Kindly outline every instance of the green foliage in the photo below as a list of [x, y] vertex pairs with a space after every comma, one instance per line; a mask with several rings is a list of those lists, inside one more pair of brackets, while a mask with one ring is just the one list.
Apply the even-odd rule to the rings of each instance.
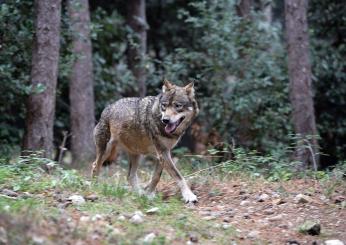
[[133, 93], [136, 86], [134, 78], [132, 74], [128, 69], [126, 63], [126, 48], [127, 50], [126, 38], [127, 32], [123, 17], [114, 9], [110, 14], [98, 7], [92, 14], [92, 31], [91, 35], [93, 44], [93, 58], [95, 85], [95, 98], [97, 113], [99, 115], [106, 105], [113, 102], [122, 96]]
[[183, 18], [185, 22], [191, 29], [192, 40], [188, 41], [186, 47], [177, 48], [174, 53], [167, 55], [162, 62], [163, 73], [174, 81], [183, 80], [188, 77], [194, 77], [200, 82], [197, 86], [197, 92], [201, 109], [200, 120], [210, 128], [214, 127], [225, 136], [224, 140], [229, 141], [234, 136], [243, 146], [254, 147], [266, 152], [284, 145], [291, 128], [288, 122], [290, 109], [288, 99], [287, 76], [285, 66], [284, 51], [279, 36], [281, 30], [279, 25], [264, 26], [259, 14], [254, 14], [253, 21], [244, 20], [235, 14], [235, 1], [219, 1], [214, 4], [209, 4], [205, 1], [198, 1], [190, 4], [192, 11], [180, 10], [178, 17]]
[[0, 87], [1, 94], [0, 99], [0, 155], [8, 155], [12, 153], [13, 145], [19, 145], [19, 141], [23, 134], [24, 102], [26, 97], [33, 89], [28, 84], [30, 72], [31, 48], [32, 41], [33, 19], [27, 17], [33, 14], [33, 2], [28, 0], [21, 1], [18, 0], [14, 1], [5, 1], [0, 4]]
[[322, 150], [330, 156], [323, 156], [327, 160], [329, 164], [336, 164], [337, 159], [345, 159], [346, 155], [346, 112], [344, 109], [346, 105], [346, 47], [345, 42], [346, 38], [345, 25], [345, 21], [346, 4], [336, 0], [331, 1], [323, 0], [310, 0], [309, 22], [311, 31], [311, 48], [315, 90], [316, 90], [315, 101], [317, 124], [319, 132], [323, 139], [321, 142]]

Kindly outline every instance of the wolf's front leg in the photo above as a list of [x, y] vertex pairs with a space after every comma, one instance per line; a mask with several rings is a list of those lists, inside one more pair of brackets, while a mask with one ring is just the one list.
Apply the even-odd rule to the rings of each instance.
[[163, 151], [159, 156], [161, 164], [163, 165], [166, 170], [170, 175], [177, 183], [181, 191], [183, 198], [186, 203], [196, 203], [197, 201], [197, 196], [191, 191], [184, 178], [176, 167], [171, 157], [170, 151]]

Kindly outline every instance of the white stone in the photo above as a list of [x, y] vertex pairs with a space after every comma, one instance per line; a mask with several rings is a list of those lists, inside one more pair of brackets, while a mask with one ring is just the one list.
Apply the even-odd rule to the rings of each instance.
[[344, 243], [342, 241], [338, 240], [327, 240], [323, 243], [326, 245], [344, 245]]
[[244, 200], [240, 203], [240, 207], [241, 206], [249, 205], [250, 203], [250, 201]]
[[248, 233], [247, 237], [254, 239], [259, 237], [260, 232], [256, 230], [251, 231], [250, 233]]
[[73, 204], [77, 205], [81, 205], [85, 203], [85, 200], [83, 196], [79, 195], [72, 195], [67, 199], [71, 201], [72, 201]]
[[126, 220], [126, 217], [123, 215], [119, 215], [117, 219], [120, 221], [122, 221]]
[[156, 236], [155, 233], [151, 233], [147, 234], [143, 239], [143, 242], [146, 243], [152, 243]]
[[143, 217], [137, 214], [136, 214], [134, 215], [133, 215], [129, 221], [134, 224], [140, 224], [144, 222], [144, 219], [142, 218]]
[[158, 212], [159, 210], [159, 208], [158, 207], [154, 207], [146, 211], [147, 214], [154, 214]]

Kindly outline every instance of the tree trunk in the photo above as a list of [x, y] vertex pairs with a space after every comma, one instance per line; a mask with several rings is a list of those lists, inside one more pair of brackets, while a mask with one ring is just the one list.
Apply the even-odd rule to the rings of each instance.
[[[52, 158], [53, 148], [53, 126], [55, 110], [55, 97], [58, 72], [59, 48], [61, 8], [61, 0], [35, 0], [35, 11], [36, 15], [35, 24], [35, 34], [33, 44], [32, 60], [31, 79], [31, 84], [34, 92], [30, 94], [27, 100], [26, 125], [23, 143], [23, 148], [27, 150], [43, 150], [43, 156]], [[41, 87], [44, 91], [37, 92]]]
[[318, 143], [316, 137], [317, 133], [313, 102], [312, 84], [311, 77], [312, 77], [309, 56], [308, 24], [307, 21], [307, 10], [308, 4], [307, 0], [285, 0], [285, 13], [286, 33], [288, 56], [288, 69], [290, 85], [290, 100], [292, 105], [293, 111], [292, 117], [295, 131], [299, 138], [295, 155], [298, 161], [302, 162], [302, 167], [318, 166]]
[[73, 161], [77, 166], [84, 161], [90, 161], [94, 156], [95, 146], [94, 146], [92, 134], [95, 122], [94, 107], [93, 73], [92, 56], [92, 49], [90, 37], [90, 22], [89, 5], [88, 0], [68, 0], [68, 10], [72, 34], [72, 51], [75, 57], [70, 77], [69, 95], [70, 103], [71, 140], [71, 146]]
[[146, 52], [147, 46], [147, 32], [148, 26], [146, 18], [145, 0], [127, 0], [127, 22], [128, 26], [132, 29], [133, 33], [131, 40], [129, 40], [128, 45], [128, 51], [127, 55], [129, 67], [138, 83], [139, 91], [139, 96], [144, 97], [146, 93], [146, 73], [144, 65], [144, 60]]
[[238, 16], [245, 18], [250, 19], [251, 10], [253, 5], [253, 0], [242, 0], [238, 3], [237, 8], [237, 12]]

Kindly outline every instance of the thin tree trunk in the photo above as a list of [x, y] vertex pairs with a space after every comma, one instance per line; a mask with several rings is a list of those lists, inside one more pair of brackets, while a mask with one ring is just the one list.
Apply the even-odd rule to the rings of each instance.
[[92, 57], [92, 47], [90, 37], [90, 17], [88, 0], [68, 0], [68, 10], [72, 34], [72, 49], [75, 56], [75, 60], [73, 64], [70, 79], [69, 95], [70, 103], [71, 141], [71, 145], [73, 161], [77, 166], [84, 161], [91, 160], [94, 156], [95, 148], [92, 135], [95, 121], [94, 108], [93, 72]]
[[127, 55], [129, 67], [138, 83], [139, 91], [139, 96], [144, 97], [146, 93], [146, 73], [144, 65], [144, 60], [147, 48], [147, 32], [148, 26], [146, 18], [146, 13], [145, 0], [127, 0], [127, 23], [132, 30], [133, 31], [134, 43], [130, 41], [128, 44], [128, 51]]
[[251, 11], [253, 4], [253, 0], [242, 0], [238, 3], [237, 8], [237, 12], [238, 16], [243, 17], [249, 19], [250, 19]]
[[43, 156], [52, 158], [53, 148], [53, 126], [55, 110], [55, 100], [58, 71], [60, 27], [61, 9], [61, 0], [35, 0], [35, 12], [36, 16], [35, 23], [35, 34], [33, 44], [32, 60], [31, 79], [31, 85], [34, 90], [43, 86], [44, 92], [30, 94], [27, 100], [26, 125], [23, 146], [24, 150], [44, 150]]
[[286, 33], [288, 56], [288, 67], [290, 86], [290, 99], [293, 110], [292, 116], [295, 132], [301, 138], [297, 143], [296, 157], [302, 164], [303, 168], [314, 166], [314, 161], [318, 166], [318, 143], [316, 137], [311, 138], [308, 136], [316, 136], [317, 132], [314, 111], [311, 75], [311, 68], [309, 58], [309, 48], [308, 29], [307, 16], [308, 0], [285, 0], [285, 13]]

